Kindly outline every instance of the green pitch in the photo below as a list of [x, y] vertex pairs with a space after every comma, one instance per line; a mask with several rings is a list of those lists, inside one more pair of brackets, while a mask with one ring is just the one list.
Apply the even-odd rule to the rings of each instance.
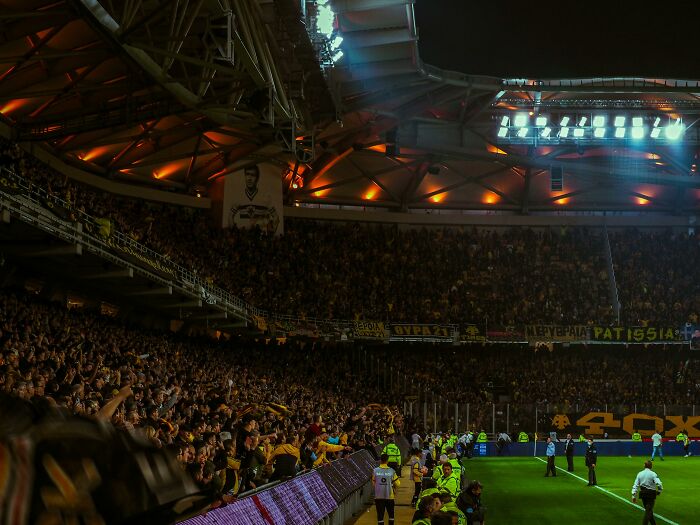
[[[546, 464], [542, 460], [532, 457], [475, 458], [463, 461], [469, 479], [478, 479], [484, 486], [481, 502], [487, 507], [486, 522], [495, 524], [618, 525], [642, 523], [643, 509], [639, 503], [631, 505], [631, 488], [637, 473], [643, 469], [644, 457], [615, 457], [599, 456], [597, 471], [598, 488], [587, 486], [587, 471], [583, 457], [576, 457], [574, 465], [576, 478], [566, 472], [566, 458], [559, 455], [556, 459], [557, 477], [544, 478]], [[668, 457], [664, 461], [654, 460], [654, 469], [665, 486], [655, 505], [656, 522], [660, 525], [683, 525], [700, 524], [700, 458]]]

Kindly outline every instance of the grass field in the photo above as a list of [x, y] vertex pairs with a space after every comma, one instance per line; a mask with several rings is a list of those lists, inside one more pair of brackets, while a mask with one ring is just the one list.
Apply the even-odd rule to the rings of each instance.
[[[486, 523], [491, 524], [623, 525], [642, 523], [643, 507], [631, 504], [631, 490], [636, 474], [643, 469], [644, 457], [615, 457], [599, 456], [597, 471], [598, 487], [587, 487], [587, 471], [583, 457], [576, 457], [574, 466], [576, 478], [566, 471], [566, 459], [560, 456], [556, 458], [557, 477], [544, 478], [546, 464], [540, 459], [533, 457], [474, 458], [464, 462], [468, 479], [479, 479], [484, 486], [481, 502], [487, 507]], [[655, 507], [657, 524], [684, 525], [700, 524], [700, 458], [667, 457], [663, 462], [657, 459], [654, 463], [654, 470], [659, 476], [664, 486], [663, 492], [657, 499]]]

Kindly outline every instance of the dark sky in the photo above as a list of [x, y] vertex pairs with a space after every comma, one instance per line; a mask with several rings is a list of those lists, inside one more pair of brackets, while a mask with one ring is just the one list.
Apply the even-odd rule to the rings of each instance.
[[657, 0], [637, 1], [562, 0], [555, 2], [484, 0], [418, 0], [415, 8], [421, 58], [428, 64], [465, 73], [509, 77], [569, 78], [595, 76], [638, 76], [664, 78], [700, 79], [700, 21], [697, 8], [688, 8], [695, 3]]

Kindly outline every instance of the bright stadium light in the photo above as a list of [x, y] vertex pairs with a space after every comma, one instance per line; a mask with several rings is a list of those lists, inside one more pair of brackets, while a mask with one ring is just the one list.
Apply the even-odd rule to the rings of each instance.
[[631, 131], [631, 137], [634, 139], [642, 139], [644, 136], [644, 128], [642, 127], [633, 127]]
[[520, 113], [515, 116], [514, 123], [515, 127], [521, 128], [527, 125], [528, 119], [528, 115], [525, 113]]
[[657, 116], [655, 119], [653, 126], [655, 128], [659, 126], [661, 120], [660, 117]]
[[615, 130], [615, 137], [618, 138], [624, 138], [625, 136], [626, 128], [622, 127], [617, 127]]
[[317, 13], [317, 28], [320, 33], [324, 34], [329, 39], [334, 29], [334, 26], [335, 15], [330, 5], [319, 3]]
[[552, 128], [548, 127], [546, 127], [542, 130], [541, 137], [544, 138], [550, 138], [551, 132], [552, 132]]
[[508, 116], [503, 116], [501, 120], [501, 126], [506, 127], [504, 126], [508, 126], [510, 119]]
[[547, 117], [545, 116], [538, 116], [536, 119], [536, 126], [539, 127], [543, 127], [547, 125]]
[[600, 128], [604, 126], [605, 124], [605, 117], [601, 115], [597, 115], [593, 118], [592, 122], [592, 126], [596, 128]]
[[[567, 138], [569, 133], [569, 128], [567, 127], [562, 127], [560, 131], [560, 137], [563, 138]], [[568, 118], [567, 116], [566, 118]]]
[[521, 127], [518, 131], [518, 137], [523, 138], [524, 138], [527, 136], [528, 132], [528, 128], [526, 127]]
[[661, 129], [657, 127], [654, 127], [651, 132], [650, 135], [650, 137], [654, 139], [658, 139], [660, 135]]
[[665, 131], [666, 137], [670, 140], [677, 140], [681, 135], [683, 131], [683, 126], [679, 117], [675, 123], [670, 125], [666, 126]]
[[641, 128], [643, 125], [643, 118], [641, 117], [633, 117], [632, 120], [632, 124], [634, 128]]
[[606, 128], [602, 127], [596, 127], [594, 130], [594, 137], [597, 138], [604, 138], [606, 130]]
[[497, 134], [499, 138], [504, 138], [506, 137], [508, 132], [508, 128], [506, 127], [500, 127]]
[[344, 53], [343, 52], [342, 50], [339, 50], [333, 55], [332, 60], [334, 63], [339, 61], [342, 57]]
[[569, 125], [570, 119], [568, 116], [565, 116], [561, 119], [560, 126], [563, 128]]
[[339, 48], [343, 41], [343, 37], [339, 36], [335, 36], [330, 45], [331, 49], [331, 50], [335, 50]]
[[587, 117], [583, 116], [584, 117], [581, 117], [579, 121], [578, 126], [581, 127], [585, 126], [587, 121]]
[[626, 118], [625, 116], [616, 116], [614, 122], [614, 126], [618, 128], [621, 128], [625, 126], [625, 122]]
[[584, 136], [584, 129], [580, 127], [578, 127], [574, 129], [574, 137], [579, 138], [580, 138]]

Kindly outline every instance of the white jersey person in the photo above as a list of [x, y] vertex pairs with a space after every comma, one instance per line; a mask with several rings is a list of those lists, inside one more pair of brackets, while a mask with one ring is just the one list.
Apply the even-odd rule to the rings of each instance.
[[645, 509], [645, 513], [643, 521], [643, 525], [649, 524], [654, 525], [656, 524], [653, 512], [654, 505], [657, 495], [661, 493], [663, 486], [661, 481], [656, 473], [652, 469], [652, 461], [647, 461], [644, 463], [645, 469], [639, 472], [637, 475], [632, 488], [632, 502], [636, 503], [638, 492]]
[[395, 497], [394, 489], [401, 485], [395, 470], [388, 466], [389, 455], [383, 453], [380, 458], [380, 463], [379, 467], [375, 468], [372, 476], [372, 480], [374, 491], [374, 499], [376, 508], [378, 525], [384, 525], [384, 517], [385, 511], [388, 515], [389, 520], [389, 525], [394, 525]]

